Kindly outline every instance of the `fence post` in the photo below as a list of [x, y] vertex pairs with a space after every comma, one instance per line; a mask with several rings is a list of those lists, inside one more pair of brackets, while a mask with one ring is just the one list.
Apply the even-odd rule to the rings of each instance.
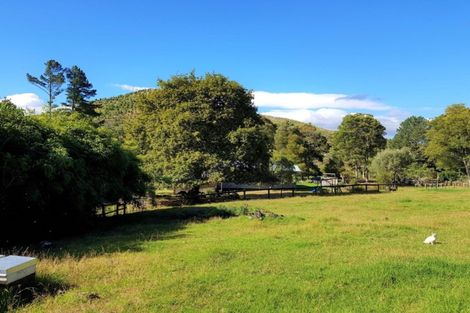
[[119, 215], [119, 202], [117, 202], [116, 205], [116, 210], [115, 214], [118, 215]]
[[125, 215], [126, 214], [127, 204], [128, 203], [124, 202], [123, 209], [123, 214]]
[[283, 190], [281, 187], [280, 192], [280, 197], [283, 198]]
[[294, 198], [295, 194], [295, 188], [292, 188], [292, 195]]
[[246, 189], [243, 189], [243, 199], [246, 200]]
[[268, 199], [272, 198], [270, 196], [270, 189], [271, 189], [269, 186], [268, 191]]
[[105, 209], [105, 205], [102, 205], [102, 216], [105, 217], [106, 215]]

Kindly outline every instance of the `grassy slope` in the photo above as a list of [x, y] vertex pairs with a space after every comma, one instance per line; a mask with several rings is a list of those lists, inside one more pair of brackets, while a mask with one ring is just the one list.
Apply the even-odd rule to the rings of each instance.
[[[38, 267], [39, 278], [71, 285], [71, 289], [60, 295], [46, 297], [20, 309], [26, 312], [301, 312], [470, 312], [470, 190], [441, 190], [401, 189], [397, 193], [332, 197], [301, 197], [286, 199], [248, 201], [249, 205], [284, 214], [285, 218], [260, 221], [243, 217], [225, 219], [214, 218], [201, 222], [182, 222], [174, 217], [185, 214], [181, 209], [162, 211], [157, 219], [153, 219], [151, 214], [138, 222], [106, 232], [64, 242], [64, 250], [76, 256], [44, 257]], [[423, 238], [435, 230], [443, 244], [432, 246], [422, 244]], [[102, 298], [95, 300], [86, 299], [89, 293], [97, 293]], [[228, 206], [241, 206], [243, 202], [222, 204]]]

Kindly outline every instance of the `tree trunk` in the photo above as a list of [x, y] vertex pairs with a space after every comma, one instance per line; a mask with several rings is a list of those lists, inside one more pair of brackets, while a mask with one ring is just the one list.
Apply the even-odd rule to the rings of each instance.
[[48, 91], [48, 98], [49, 96], [48, 105], [49, 116], [51, 116], [52, 112], [52, 106], [53, 100], [52, 91], [52, 87], [50, 83], [49, 82]]

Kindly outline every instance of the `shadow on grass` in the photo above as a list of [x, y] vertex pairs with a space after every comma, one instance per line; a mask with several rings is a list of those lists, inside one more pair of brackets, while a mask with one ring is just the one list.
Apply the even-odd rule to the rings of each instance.
[[[229, 218], [237, 215], [235, 210], [205, 206], [203, 207], [183, 207], [162, 209], [135, 213], [119, 216], [98, 219], [95, 226], [98, 230], [90, 232], [80, 237], [71, 237], [53, 242], [51, 247], [47, 249], [42, 249], [35, 247], [2, 249], [2, 254], [11, 254], [28, 255], [44, 259], [80, 258], [125, 251], [137, 252], [142, 251], [144, 242], [159, 240], [167, 240], [184, 237], [184, 234], [178, 234], [177, 231], [185, 228], [188, 223], [203, 222], [213, 218]], [[65, 292], [69, 289], [75, 287], [51, 276], [39, 276], [34, 279], [28, 279], [12, 286], [0, 288], [0, 313], [7, 312], [26, 305], [39, 298], [55, 296]]]
[[203, 222], [213, 218], [228, 218], [238, 215], [228, 209], [206, 206], [203, 207], [180, 207], [133, 213], [126, 215], [105, 218], [98, 220], [96, 225], [97, 231], [93, 231], [79, 238], [74, 237], [55, 242], [49, 250], [35, 251], [45, 258], [59, 258], [67, 257], [80, 258], [84, 256], [92, 256], [127, 251], [139, 252], [143, 249], [142, 245], [146, 242], [150, 241], [174, 239], [184, 237], [184, 234], [178, 234], [177, 231], [185, 228], [188, 223], [193, 222]]
[[7, 312], [26, 305], [40, 298], [54, 296], [61, 294], [74, 287], [52, 276], [42, 276], [35, 279], [28, 279], [14, 284], [10, 286], [0, 287], [0, 312]]

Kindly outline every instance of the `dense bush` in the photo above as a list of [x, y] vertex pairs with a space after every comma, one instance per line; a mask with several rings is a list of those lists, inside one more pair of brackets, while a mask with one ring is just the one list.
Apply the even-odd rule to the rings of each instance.
[[371, 168], [372, 172], [374, 173], [377, 180], [382, 183], [398, 183], [402, 181], [406, 176], [406, 172], [412, 161], [412, 156], [410, 150], [407, 148], [400, 149], [385, 149], [380, 152], [376, 155], [372, 161]]
[[2, 223], [0, 233], [0, 241], [22, 239], [21, 234], [28, 235], [28, 238], [37, 238], [85, 227], [92, 221], [97, 206], [106, 201], [130, 200], [133, 195], [145, 193], [145, 177], [140, 170], [137, 159], [109, 137], [94, 126], [91, 121], [79, 113], [55, 112], [51, 115], [37, 116], [28, 116], [8, 101], [2, 101], [0, 105], [0, 214]]

